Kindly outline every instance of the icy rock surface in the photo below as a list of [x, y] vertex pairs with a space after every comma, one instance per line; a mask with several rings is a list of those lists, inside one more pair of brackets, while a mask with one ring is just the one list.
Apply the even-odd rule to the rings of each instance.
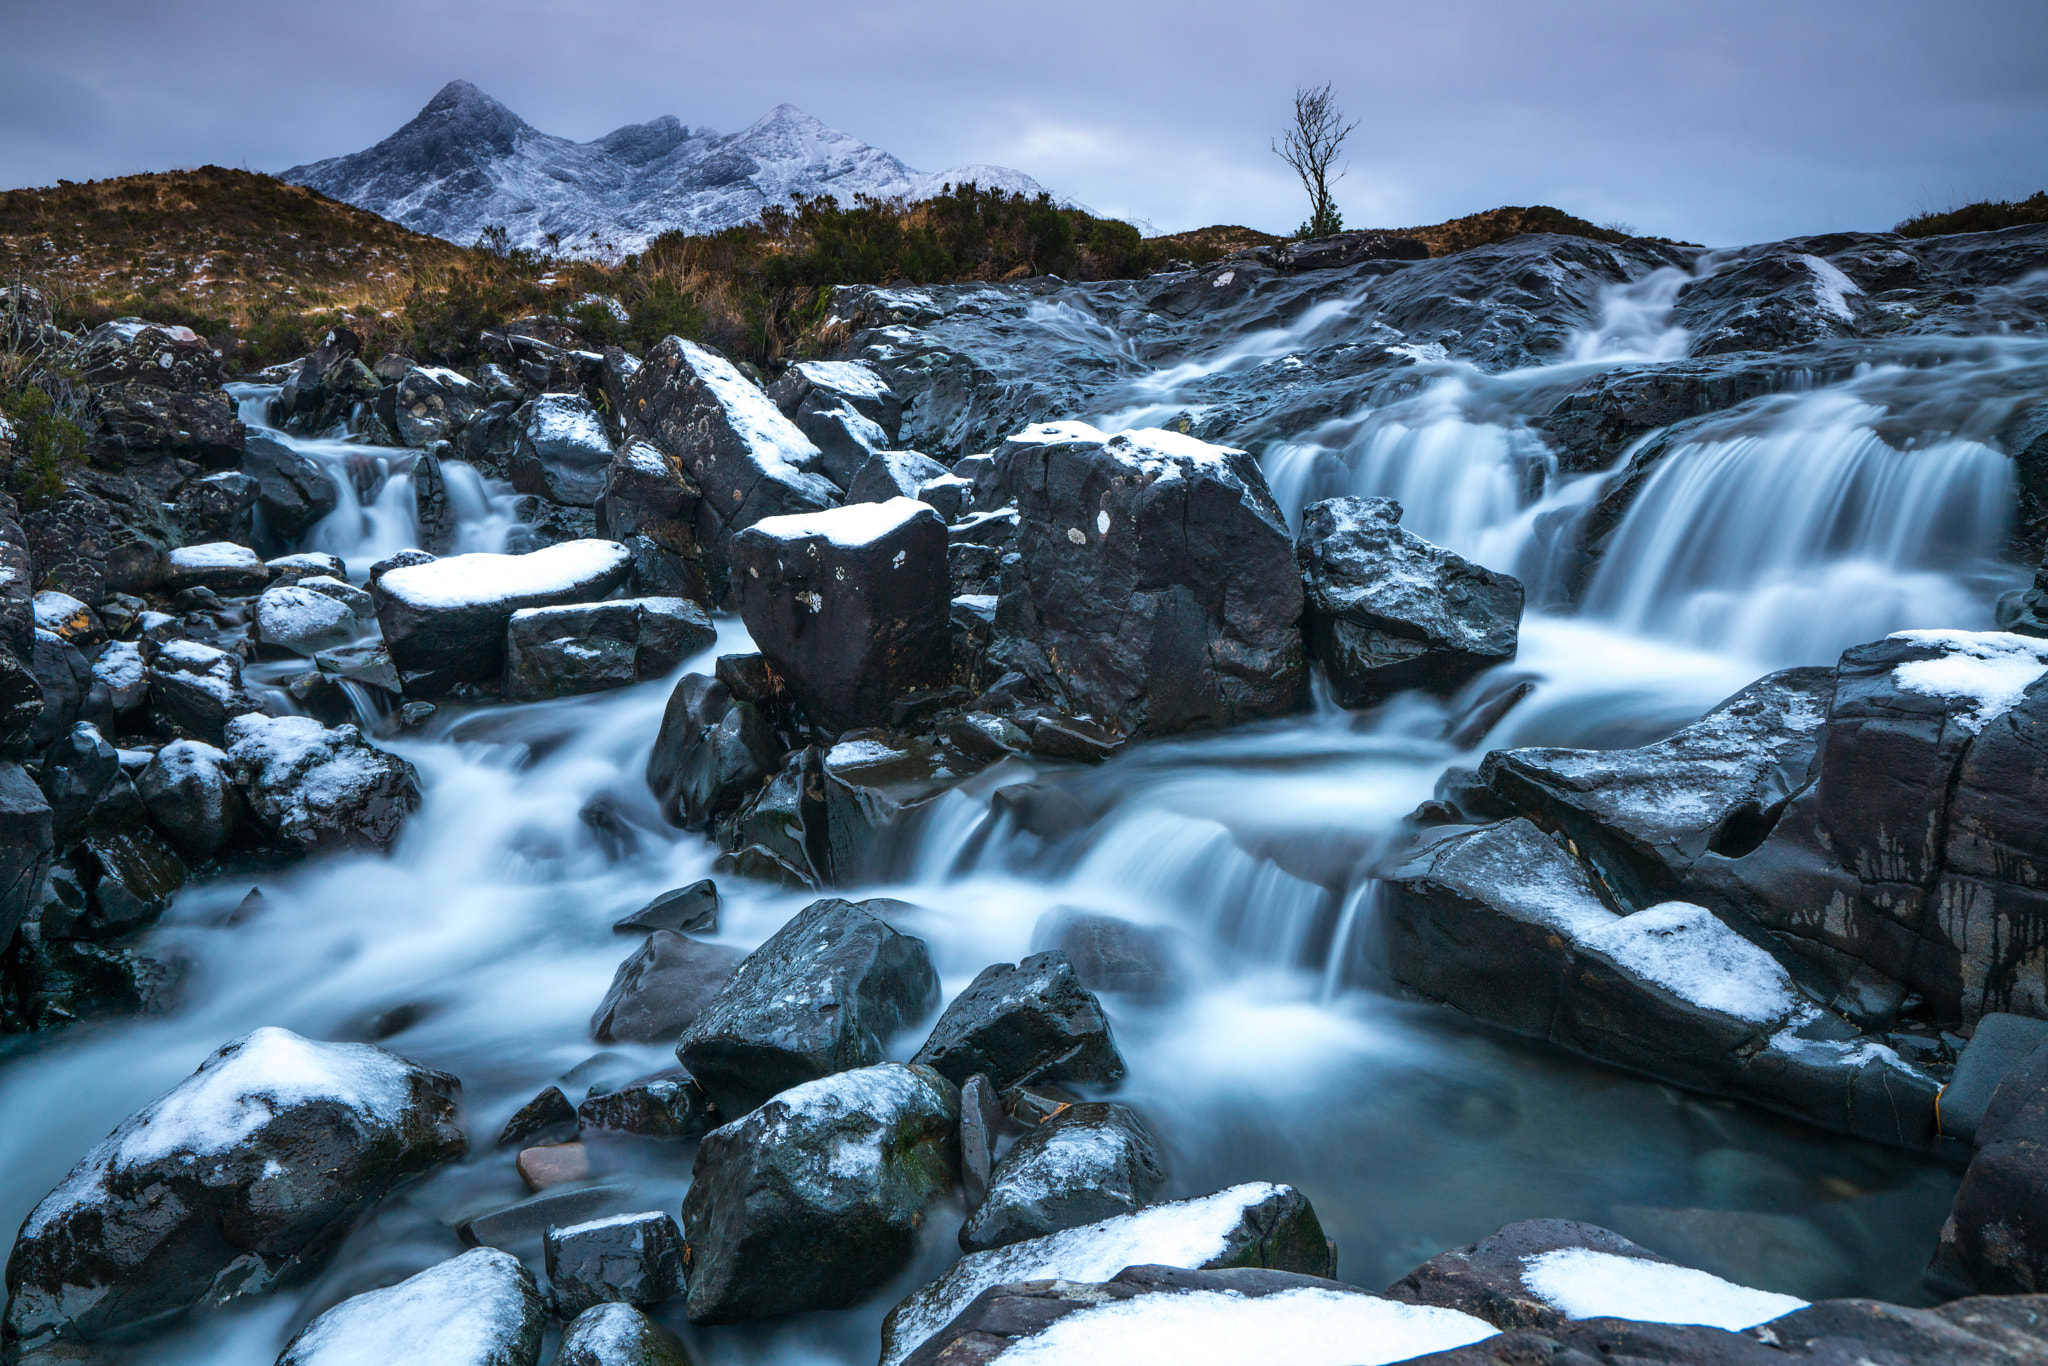
[[1731, 1330], [1747, 1328], [1804, 1307], [1808, 1303], [1795, 1297], [1736, 1285], [1703, 1271], [1583, 1248], [1562, 1248], [1538, 1254], [1526, 1262], [1521, 1278], [1530, 1291], [1572, 1319], [1617, 1318], [1666, 1323], [1699, 1324]]
[[454, 1121], [459, 1082], [368, 1045], [321, 1043], [268, 1026], [223, 1046], [187, 1080], [125, 1121], [38, 1204], [25, 1223], [8, 1264], [10, 1336], [30, 1347], [60, 1335], [90, 1339], [170, 1310], [264, 1292], [280, 1280], [317, 1270], [362, 1212], [397, 1184], [461, 1155], [466, 1144]]
[[952, 1188], [957, 1164], [958, 1090], [925, 1066], [885, 1063], [805, 1082], [774, 1097], [753, 1112], [707, 1135], [699, 1147], [682, 1213], [691, 1255], [688, 1309], [693, 1322], [716, 1323], [852, 1305], [891, 1278], [910, 1260], [929, 1205]]
[[537, 1366], [547, 1313], [531, 1274], [511, 1255], [491, 1248], [477, 1248], [429, 1268], [393, 1286], [356, 1295], [320, 1315], [294, 1338], [278, 1359], [278, 1366], [374, 1366], [403, 1361], [431, 1362], [436, 1366]]
[[1130, 1213], [1152, 1202], [1164, 1188], [1167, 1174], [1156, 1144], [1136, 1113], [1119, 1104], [1086, 1102], [1072, 1105], [1022, 1136], [993, 1167], [985, 1196], [961, 1230], [960, 1243], [968, 1252], [1001, 1246]]
[[227, 759], [257, 821], [287, 844], [306, 850], [354, 845], [383, 849], [396, 839], [403, 821], [419, 804], [417, 777], [409, 762], [369, 744], [352, 724], [326, 728], [310, 716], [270, 717], [250, 712], [227, 725]]

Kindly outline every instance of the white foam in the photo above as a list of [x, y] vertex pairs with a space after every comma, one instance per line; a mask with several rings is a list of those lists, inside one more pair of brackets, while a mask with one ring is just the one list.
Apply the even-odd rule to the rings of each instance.
[[1563, 1248], [1526, 1258], [1520, 1278], [1532, 1293], [1571, 1319], [1611, 1317], [1646, 1322], [1706, 1325], [1736, 1332], [1807, 1306], [1805, 1300], [1727, 1282], [1704, 1271], [1581, 1248]]

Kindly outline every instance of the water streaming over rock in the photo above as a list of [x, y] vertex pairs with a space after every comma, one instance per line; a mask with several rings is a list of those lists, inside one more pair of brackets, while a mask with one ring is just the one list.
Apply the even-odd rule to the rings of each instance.
[[[1408, 696], [1358, 716], [1326, 706], [1297, 719], [1140, 746], [1096, 770], [1011, 760], [929, 806], [892, 835], [877, 893], [913, 902], [900, 927], [929, 941], [949, 996], [986, 965], [1030, 952], [1044, 917], [1065, 906], [1156, 927], [1170, 966], [1163, 990], [1109, 1000], [1132, 1074], [1124, 1093], [1153, 1118], [1182, 1194], [1252, 1178], [1293, 1182], [1309, 1193], [1341, 1250], [1340, 1273], [1369, 1287], [1512, 1219], [1562, 1215], [1636, 1229], [1672, 1226], [1671, 1211], [1717, 1211], [1722, 1275], [1807, 1296], [1856, 1292], [1910, 1300], [1955, 1178], [1910, 1158], [1819, 1135], [1462, 1026], [1448, 1012], [1401, 1003], [1370, 986], [1371, 869], [1446, 766], [1501, 744], [1631, 745], [1670, 731], [1776, 663], [1831, 660], [1840, 645], [1908, 625], [1981, 626], [1993, 589], [2018, 575], [2001, 557], [2011, 470], [1965, 402], [1971, 373], [2041, 361], [1996, 341], [1922, 372], [1878, 372], [1749, 405], [1683, 435], [1649, 470], [1590, 584], [1576, 589], [1562, 547], [1623, 472], [1567, 475], [1517, 404], [1560, 379], [1682, 352], [1666, 311], [1684, 275], [1670, 270], [1608, 292], [1604, 313], [1555, 366], [1500, 375], [1425, 357], [1408, 394], [1292, 434], [1266, 454], [1266, 468], [1288, 512], [1333, 491], [1398, 497], [1414, 530], [1495, 567], [1558, 582], [1563, 604], [1526, 618], [1520, 659], [1447, 703]], [[472, 1156], [382, 1205], [315, 1283], [153, 1345], [148, 1360], [265, 1364], [294, 1327], [339, 1298], [451, 1254], [457, 1222], [524, 1196], [508, 1156], [489, 1144], [508, 1114], [543, 1085], [619, 1079], [673, 1062], [665, 1047], [593, 1047], [585, 1022], [633, 942], [608, 927], [657, 893], [709, 874], [713, 847], [663, 824], [641, 777], [669, 681], [584, 699], [443, 713], [427, 731], [384, 741], [420, 767], [426, 804], [389, 857], [348, 856], [188, 889], [151, 941], [188, 966], [184, 1005], [172, 1015], [9, 1041], [0, 1080], [0, 1221], [17, 1220], [93, 1142], [228, 1038], [267, 1023], [326, 1038], [370, 1039], [462, 1077]], [[1185, 409], [1192, 384], [1349, 341], [1356, 301], [1336, 299], [1203, 356], [1144, 369], [1113, 327], [1047, 310], [1044, 325], [1076, 333], [1131, 378], [1103, 421], [1127, 426]], [[305, 544], [343, 555], [354, 573], [414, 540], [408, 456], [331, 439], [282, 438], [327, 466], [341, 503]], [[889, 1295], [849, 1313], [689, 1334], [700, 1362], [870, 1362]], [[687, 1179], [687, 1150], [596, 1145], [597, 1177], [628, 1184], [623, 1208], [676, 1208]], [[510, 491], [453, 462], [444, 466], [465, 549], [498, 549], [513, 521]], [[755, 946], [810, 898], [727, 879], [721, 942]], [[990, 803], [996, 788], [1026, 781], [1061, 787], [1085, 816], [1060, 833], [1032, 833]], [[1537, 687], [1487, 733], [1448, 739], [1471, 700], [1516, 678]], [[899, 1292], [943, 1266], [954, 1229], [941, 1217]], [[732, 620], [692, 669], [747, 642]], [[266, 894], [255, 918], [228, 923], [252, 882]], [[243, 388], [244, 417], [259, 426], [268, 390]]]

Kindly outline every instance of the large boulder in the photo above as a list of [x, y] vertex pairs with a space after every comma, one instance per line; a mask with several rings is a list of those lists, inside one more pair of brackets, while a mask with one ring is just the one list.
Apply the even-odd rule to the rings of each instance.
[[617, 450], [606, 469], [603, 487], [594, 508], [597, 533], [627, 543], [635, 555], [635, 592], [672, 593], [702, 602], [709, 601], [698, 522], [702, 492], [678, 459], [646, 440], [630, 440]]
[[546, 1267], [558, 1316], [569, 1320], [598, 1303], [654, 1304], [675, 1295], [682, 1286], [682, 1240], [674, 1220], [662, 1211], [618, 1215], [547, 1230], [544, 1240]]
[[188, 460], [214, 470], [233, 464], [240, 456], [247, 433], [232, 399], [223, 392], [181, 393], [142, 383], [126, 383], [95, 390], [98, 421], [92, 435], [92, 458], [98, 466], [109, 468], [157, 466], [167, 458]]
[[196, 394], [219, 390], [224, 375], [221, 355], [193, 330], [180, 325], [152, 323], [132, 317], [100, 324], [87, 336], [84, 360], [85, 381], [96, 388], [136, 384], [168, 392]]
[[291, 538], [301, 536], [338, 507], [339, 494], [334, 482], [318, 462], [271, 438], [251, 435], [245, 442], [241, 460], [242, 472], [257, 481], [257, 508], [267, 529], [276, 536]]
[[391, 415], [397, 438], [404, 446], [423, 449], [439, 441], [451, 440], [486, 403], [488, 396], [482, 386], [447, 368], [414, 366], [406, 370], [400, 379], [384, 392], [391, 394]]
[[510, 478], [516, 490], [567, 506], [592, 507], [599, 501], [614, 452], [602, 418], [588, 400], [577, 394], [543, 394], [522, 409], [522, 425], [509, 461]]
[[1390, 974], [1419, 992], [1495, 1024], [1682, 1086], [1740, 1097], [1833, 1130], [1910, 1149], [1932, 1139], [1936, 1082], [1887, 1045], [1806, 999], [1782, 964], [1700, 907], [1671, 901], [1621, 916], [1606, 903], [1585, 867], [1525, 818], [1476, 829], [1451, 827], [1435, 832], [1405, 861], [1385, 872], [1381, 947]]
[[409, 762], [367, 743], [353, 724], [329, 728], [306, 716], [270, 717], [252, 712], [237, 718], [226, 726], [227, 760], [238, 787], [246, 794], [249, 814], [263, 829], [286, 846], [304, 852], [346, 847], [387, 849], [420, 799], [417, 776]]
[[397, 1185], [462, 1155], [466, 1142], [454, 1119], [458, 1081], [367, 1045], [319, 1043], [277, 1028], [263, 1028], [221, 1047], [193, 1076], [122, 1123], [30, 1212], [8, 1262], [7, 1344], [12, 1351], [28, 1352], [61, 1339], [95, 1339], [201, 1303], [229, 1301], [309, 1277], [339, 1245], [363, 1211]]
[[244, 801], [234, 781], [228, 754], [213, 746], [196, 740], [177, 740], [159, 749], [135, 780], [135, 788], [152, 821], [193, 858], [205, 859], [217, 852], [233, 834], [243, 814]]
[[1136, 1113], [1118, 1103], [1074, 1103], [1020, 1137], [990, 1171], [986, 1193], [960, 1230], [959, 1245], [969, 1252], [1001, 1246], [1130, 1213], [1153, 1202], [1165, 1187], [1167, 1175], [1156, 1143]]
[[733, 538], [731, 550], [739, 609], [753, 639], [815, 723], [833, 732], [884, 724], [889, 703], [909, 693], [930, 689], [944, 680], [950, 664], [950, 586], [945, 525], [928, 505], [904, 497], [882, 503], [849, 505], [820, 512], [763, 519]]
[[2048, 1047], [2037, 1046], [1999, 1085], [1975, 1130], [1975, 1150], [1945, 1225], [1930, 1269], [1930, 1280], [1947, 1293], [2032, 1294], [2048, 1286]]
[[878, 1063], [891, 1036], [923, 1019], [937, 1003], [939, 985], [925, 944], [890, 927], [865, 904], [829, 899], [813, 902], [748, 957], [677, 1042], [677, 1057], [726, 1116], [742, 1116], [773, 1095], [805, 1081]]
[[657, 930], [620, 966], [607, 993], [592, 1018], [591, 1029], [596, 1042], [664, 1043], [673, 1041], [689, 1027], [731, 977], [744, 955], [730, 947], [699, 941], [669, 930]]
[[1304, 510], [1296, 550], [1304, 585], [1303, 632], [1309, 654], [1323, 664], [1334, 696], [1344, 706], [1368, 706], [1396, 692], [1416, 687], [1447, 694], [1476, 674], [1515, 657], [1523, 596], [1519, 581], [1476, 565], [1399, 527], [1401, 505], [1389, 499], [1337, 498], [1315, 503]]
[[686, 673], [671, 694], [647, 765], [646, 779], [669, 822], [694, 829], [740, 805], [776, 767], [784, 751], [768, 718], [751, 702], [733, 697], [726, 683], [708, 675]]
[[1018, 577], [1006, 581], [996, 625], [1010, 645], [1008, 663], [1044, 688], [1070, 713], [1090, 716], [1119, 736], [1165, 734], [1284, 714], [1307, 705], [1307, 669], [1300, 628], [1302, 588], [1286, 523], [1253, 457], [1170, 431], [1146, 430], [1107, 437], [1082, 423], [1063, 423], [1029, 429], [997, 452], [998, 479], [1017, 502]]
[[930, 1066], [960, 1086], [974, 1073], [986, 1074], [997, 1092], [1025, 1082], [1052, 1081], [1107, 1085], [1121, 1080], [1126, 1069], [1097, 999], [1081, 985], [1066, 954], [1051, 950], [1014, 963], [987, 966], [946, 1008], [914, 1060]]
[[953, 1187], [957, 1168], [958, 1091], [952, 1084], [923, 1066], [886, 1063], [813, 1080], [778, 1094], [750, 1114], [707, 1135], [698, 1150], [682, 1213], [690, 1253], [689, 1316], [696, 1323], [718, 1323], [847, 1306], [858, 1302], [909, 1264], [930, 1205]]
[[768, 391], [768, 396], [819, 449], [824, 473], [842, 488], [849, 488], [858, 469], [875, 453], [894, 448], [902, 423], [902, 401], [874, 367], [861, 361], [806, 361], [790, 366]]
[[258, 599], [255, 608], [255, 634], [262, 642], [308, 655], [353, 641], [361, 628], [356, 613], [346, 601], [303, 584], [267, 587]]
[[1260, 1269], [1195, 1270], [1139, 1264], [1100, 1284], [1038, 1279], [990, 1288], [907, 1360], [906, 1366], [964, 1366], [994, 1361], [1028, 1364], [1111, 1361], [1129, 1364], [1262, 1359], [1283, 1362], [1351, 1360], [1389, 1362], [1471, 1343], [1493, 1335], [1492, 1325], [1455, 1310], [1403, 1304], [1336, 1280]]
[[475, 1248], [386, 1288], [356, 1294], [317, 1317], [294, 1337], [279, 1357], [277, 1366], [355, 1366], [359, 1363], [413, 1361], [441, 1366], [538, 1366], [548, 1311], [531, 1274], [515, 1257], [493, 1248]]
[[707, 575], [720, 598], [725, 592], [726, 544], [732, 534], [767, 517], [821, 510], [839, 502], [839, 490], [820, 474], [819, 448], [784, 416], [762, 391], [717, 353], [672, 336], [655, 346], [624, 386], [629, 433], [647, 438], [676, 461], [702, 494], [697, 516]]
[[410, 695], [440, 695], [461, 684], [499, 683], [504, 673], [508, 625], [519, 609], [599, 601], [624, 581], [632, 561], [625, 547], [608, 540], [577, 540], [546, 547], [524, 555], [469, 554], [391, 569], [375, 579], [377, 616], [388, 649]]
[[713, 645], [718, 633], [701, 607], [681, 597], [651, 597], [522, 609], [513, 614], [508, 627], [504, 692], [508, 700], [527, 701], [583, 694], [664, 678], [684, 659]]
[[253, 702], [243, 688], [239, 656], [193, 640], [165, 640], [150, 657], [148, 701], [152, 723], [159, 732], [181, 738], [195, 739], [217, 748], [225, 746], [228, 723], [236, 717], [256, 710]]
[[1016, 1282], [1050, 1280], [1104, 1283], [1127, 1267], [1153, 1264], [1197, 1270], [1252, 1267], [1328, 1278], [1335, 1271], [1330, 1247], [1309, 1201], [1290, 1186], [1250, 1182], [1207, 1196], [1156, 1206], [1143, 1211], [969, 1255], [897, 1305], [883, 1322], [881, 1366], [899, 1366], [987, 1290]]

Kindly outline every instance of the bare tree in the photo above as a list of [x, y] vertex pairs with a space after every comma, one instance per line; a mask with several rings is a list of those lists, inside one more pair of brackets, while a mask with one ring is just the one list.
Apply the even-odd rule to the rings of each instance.
[[1328, 236], [1340, 230], [1342, 221], [1331, 191], [1332, 182], [1343, 175], [1341, 168], [1331, 173], [1344, 140], [1358, 123], [1347, 123], [1333, 99], [1331, 83], [1318, 88], [1298, 88], [1294, 97], [1294, 123], [1280, 140], [1272, 144], [1273, 151], [1296, 171], [1310, 197], [1310, 217], [1298, 230], [1297, 236], [1308, 238]]

